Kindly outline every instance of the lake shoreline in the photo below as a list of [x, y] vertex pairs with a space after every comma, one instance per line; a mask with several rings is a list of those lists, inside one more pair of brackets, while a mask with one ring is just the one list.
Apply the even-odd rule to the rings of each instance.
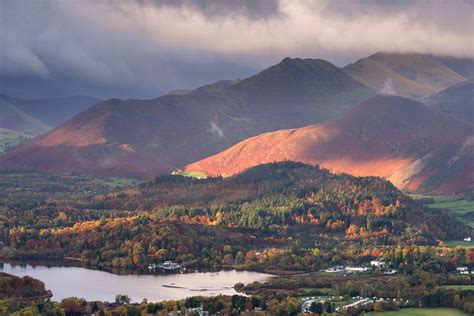
[[256, 281], [261, 282], [276, 276], [252, 271], [226, 270], [199, 272], [200, 271], [174, 274], [115, 274], [111, 272], [83, 267], [76, 263], [57, 266], [65, 262], [56, 262], [54, 266], [51, 261], [48, 265], [41, 265], [36, 262], [8, 262], [2, 261], [0, 270], [6, 273], [22, 277], [28, 275], [45, 283], [47, 289], [52, 291], [52, 301], [59, 301], [67, 297], [75, 296], [91, 301], [97, 300], [107, 302], [113, 302], [116, 295], [128, 295], [135, 302], [141, 302], [144, 298], [151, 302], [156, 302], [167, 300], [184, 299], [188, 297], [199, 295], [208, 296], [243, 294], [238, 291], [235, 286], [239, 283], [249, 284]]
[[173, 274], [177, 274], [199, 272], [213, 272], [233, 270], [255, 272], [259, 273], [270, 274], [276, 277], [299, 275], [313, 272], [315, 271], [306, 271], [302, 270], [298, 271], [294, 271], [270, 269], [262, 269], [232, 265], [223, 265], [215, 267], [207, 267], [201, 266], [185, 267], [186, 271], [181, 270], [172, 272], [157, 269], [154, 273], [144, 267], [137, 268], [125, 267], [115, 267], [106, 265], [102, 266], [96, 265], [84, 264], [80, 258], [67, 256], [59, 258], [15, 258], [0, 256], [0, 263], [3, 262], [12, 263], [20, 265], [45, 265], [53, 267], [70, 266], [74, 266], [92, 270], [103, 271], [119, 275], [150, 275]]

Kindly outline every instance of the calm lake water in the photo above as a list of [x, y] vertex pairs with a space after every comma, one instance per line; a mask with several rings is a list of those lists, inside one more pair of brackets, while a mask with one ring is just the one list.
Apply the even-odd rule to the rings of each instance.
[[237, 293], [232, 287], [239, 282], [246, 284], [256, 281], [263, 281], [272, 275], [255, 272], [234, 270], [214, 272], [159, 275], [117, 275], [105, 271], [93, 270], [80, 267], [58, 266], [38, 266], [3, 263], [0, 267], [1, 271], [18, 276], [29, 275], [44, 282], [47, 288], [53, 292], [53, 300], [60, 300], [66, 297], [76, 296], [88, 300], [97, 300], [113, 302], [117, 294], [126, 294], [135, 302], [139, 302], [146, 297], [150, 302], [173, 299], [181, 299], [191, 296], [212, 296], [221, 294], [232, 295]]

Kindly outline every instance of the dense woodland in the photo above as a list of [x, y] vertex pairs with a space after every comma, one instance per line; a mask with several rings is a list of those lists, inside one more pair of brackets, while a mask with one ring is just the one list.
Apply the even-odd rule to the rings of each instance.
[[[442, 211], [429, 209], [398, 190], [390, 182], [374, 177], [355, 177], [344, 174], [334, 175], [325, 170], [298, 163], [285, 162], [255, 167], [233, 177], [198, 179], [176, 175], [159, 177], [152, 181], [140, 184], [117, 179], [99, 179], [73, 175], [51, 176], [43, 174], [6, 171], [1, 174], [1, 184], [5, 189], [0, 192], [0, 237], [3, 244], [1, 255], [4, 259], [76, 259], [84, 265], [120, 273], [132, 270], [145, 273], [149, 264], [172, 260], [187, 268], [216, 268], [229, 267], [299, 275], [276, 278], [264, 283], [237, 284], [235, 288], [251, 296], [223, 296], [154, 303], [131, 304], [126, 296], [118, 296], [117, 302], [87, 302], [78, 298], [70, 298], [57, 303], [46, 300], [44, 284], [28, 279], [11, 281], [4, 275], [2, 283], [3, 293], [26, 293], [14, 291], [28, 283], [40, 296], [23, 300], [4, 298], [1, 302], [2, 310], [21, 315], [81, 315], [88, 312], [103, 315], [159, 315], [200, 306], [209, 311], [226, 315], [297, 315], [301, 310], [301, 297], [311, 295], [330, 295], [343, 298], [310, 307], [317, 313], [331, 313], [355, 296], [368, 297], [374, 296], [392, 300], [362, 307], [366, 310], [389, 310], [407, 306], [456, 307], [470, 313], [474, 310], [472, 291], [446, 286], [473, 285], [471, 277], [457, 275], [456, 267], [465, 266], [474, 271], [474, 253], [471, 248], [445, 246], [443, 241], [463, 237], [472, 230]], [[368, 265], [373, 259], [384, 260], [399, 273], [395, 276], [387, 276], [377, 269], [361, 275], [327, 276], [316, 271], [336, 265]], [[357, 308], [338, 312], [353, 315], [363, 311]]]
[[[164, 260], [175, 260], [187, 267], [215, 267], [230, 266], [263, 270], [316, 270], [328, 265], [348, 263], [364, 263], [403, 246], [438, 246], [441, 241], [465, 236], [471, 230], [441, 211], [431, 211], [398, 190], [390, 182], [374, 177], [355, 177], [344, 174], [334, 175], [325, 170], [298, 163], [285, 162], [254, 167], [234, 177], [201, 179], [179, 176], [164, 176], [147, 183], [116, 191], [106, 181], [69, 177], [62, 183], [54, 177], [44, 189], [45, 197], [49, 191], [57, 192], [51, 197], [42, 199], [41, 191], [31, 196], [31, 203], [16, 203], [17, 197], [28, 200], [28, 192], [5, 192], [0, 197], [3, 201], [2, 216], [0, 222], [2, 240], [5, 246], [3, 256], [7, 258], [55, 258], [72, 257], [80, 259], [84, 265], [107, 267], [139, 269]], [[82, 186], [81, 193], [67, 193], [77, 182]], [[39, 183], [50, 180], [36, 176]]]

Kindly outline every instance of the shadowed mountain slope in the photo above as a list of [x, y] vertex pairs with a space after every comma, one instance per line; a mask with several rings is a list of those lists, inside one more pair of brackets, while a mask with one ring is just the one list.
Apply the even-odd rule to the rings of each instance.
[[449, 116], [474, 124], [474, 81], [467, 81], [455, 85], [427, 98], [424, 103], [434, 110], [442, 112]]
[[373, 95], [373, 92], [330, 63], [322, 60], [284, 58], [282, 62], [256, 75], [237, 82], [227, 81], [201, 88], [185, 95], [167, 95], [151, 100], [109, 100], [95, 105], [48, 133], [23, 145], [0, 159], [1, 164], [7, 166], [24, 166], [45, 171], [60, 172], [77, 172], [86, 174], [145, 177], [168, 173], [174, 169], [216, 153], [244, 139], [264, 132], [293, 127], [299, 127], [325, 120], [343, 112], [363, 100]]
[[76, 96], [56, 98], [32, 99], [26, 99], [16, 98], [4, 95], [0, 95], [0, 99], [12, 104], [27, 113], [48, 125], [55, 127], [89, 107], [101, 101], [100, 99], [88, 96]]
[[474, 79], [474, 58], [461, 58], [445, 56], [436, 56], [438, 57], [434, 57], [449, 68], [458, 73], [466, 78], [470, 79]]
[[35, 136], [44, 133], [50, 129], [50, 127], [28, 114], [18, 108], [12, 104], [0, 99], [0, 128], [8, 129], [17, 132], [23, 133], [31, 136]]
[[21, 110], [14, 105], [0, 99], [0, 154], [2, 154], [6, 151], [18, 145], [22, 142], [29, 138], [45, 133], [51, 128], [42, 122]]
[[400, 188], [412, 191], [420, 191], [444, 193], [453, 193], [474, 187], [474, 131], [472, 126], [433, 112], [418, 102], [395, 96], [376, 96], [346, 113], [326, 122], [301, 128], [284, 130], [263, 134], [246, 140], [218, 154], [187, 166], [185, 170], [202, 172], [209, 175], [232, 175], [253, 166], [264, 163], [288, 160], [320, 165], [334, 172], [343, 172], [359, 176], [379, 176], [389, 179]]

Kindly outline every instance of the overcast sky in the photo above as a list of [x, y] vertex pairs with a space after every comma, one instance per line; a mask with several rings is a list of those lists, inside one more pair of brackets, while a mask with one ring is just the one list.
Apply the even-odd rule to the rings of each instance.
[[103, 97], [134, 97], [151, 98], [173, 89], [191, 88], [221, 79], [233, 79], [247, 76], [278, 62], [286, 56], [322, 58], [341, 66], [378, 51], [413, 51], [456, 56], [474, 56], [473, 27], [474, 0], [426, 1], [329, 0], [325, 1], [297, 0], [117, 0], [0, 0], [0, 92], [26, 97], [88, 94]]

